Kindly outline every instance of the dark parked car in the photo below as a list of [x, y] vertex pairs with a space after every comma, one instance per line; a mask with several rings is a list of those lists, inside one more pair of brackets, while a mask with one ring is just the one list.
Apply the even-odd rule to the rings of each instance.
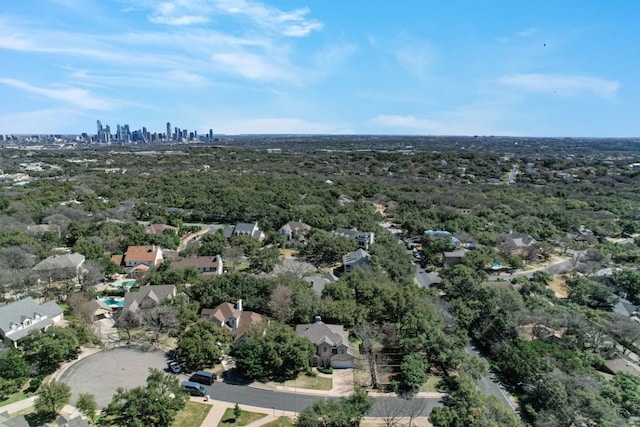
[[213, 384], [217, 378], [217, 374], [212, 372], [204, 371], [199, 370], [192, 375], [189, 380], [195, 382], [202, 384], [209, 385]]

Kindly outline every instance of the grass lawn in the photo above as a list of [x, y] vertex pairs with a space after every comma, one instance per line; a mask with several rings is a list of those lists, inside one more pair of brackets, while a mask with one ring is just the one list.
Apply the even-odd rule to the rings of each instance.
[[427, 381], [420, 389], [420, 391], [425, 392], [435, 392], [439, 391], [437, 388], [438, 383], [440, 382], [442, 378], [438, 376], [432, 375], [430, 375]]
[[282, 385], [289, 387], [299, 388], [303, 389], [324, 390], [332, 390], [332, 378], [323, 377], [319, 376], [308, 376], [302, 372], [296, 380], [291, 380], [287, 381]]
[[28, 397], [27, 396], [24, 391], [20, 391], [10, 395], [8, 399], [3, 401], [0, 401], [0, 407], [6, 405], [11, 404], [24, 399]]
[[251, 412], [247, 411], [241, 410], [240, 417], [236, 420], [234, 416], [234, 408], [227, 408], [224, 413], [218, 427], [239, 426], [244, 426], [264, 417], [268, 415], [267, 414]]
[[211, 405], [189, 401], [188, 401], [184, 409], [178, 413], [171, 427], [185, 427], [200, 426], [208, 414], [211, 408]]
[[282, 416], [277, 419], [269, 423], [263, 425], [263, 427], [293, 427], [294, 424], [290, 418], [285, 416]]

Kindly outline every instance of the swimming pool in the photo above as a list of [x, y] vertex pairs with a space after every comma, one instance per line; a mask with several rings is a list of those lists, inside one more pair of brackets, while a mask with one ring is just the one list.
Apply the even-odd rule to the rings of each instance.
[[107, 297], [105, 298], [99, 298], [100, 302], [101, 301], [110, 307], [121, 308], [124, 306], [124, 298], [120, 297]]
[[129, 280], [121, 280], [113, 283], [109, 286], [116, 287], [132, 287], [136, 285], [136, 281], [135, 279], [131, 279]]

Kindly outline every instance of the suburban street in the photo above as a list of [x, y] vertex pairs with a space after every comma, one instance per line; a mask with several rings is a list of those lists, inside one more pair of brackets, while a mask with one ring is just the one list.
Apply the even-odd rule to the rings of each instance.
[[[220, 382], [217, 382], [210, 386], [205, 386], [210, 393], [210, 398], [221, 401], [261, 407], [266, 409], [271, 408], [272, 411], [283, 411], [300, 412], [305, 408], [317, 401], [331, 399], [336, 399], [336, 397], [329, 397], [325, 395], [282, 392]], [[402, 399], [395, 397], [374, 397], [374, 405], [368, 416], [378, 416], [385, 404], [393, 400], [399, 401]], [[441, 406], [440, 398], [416, 398], [424, 403], [424, 410], [421, 416], [427, 416], [435, 406]], [[403, 407], [400, 403], [398, 407]]]
[[[516, 411], [516, 407], [513, 402], [508, 396], [497, 379], [493, 379], [490, 373], [477, 380], [477, 384], [478, 386], [485, 396], [495, 395], [506, 407]], [[483, 357], [470, 343], [465, 347], [465, 351], [470, 354], [475, 355], [479, 357]]]

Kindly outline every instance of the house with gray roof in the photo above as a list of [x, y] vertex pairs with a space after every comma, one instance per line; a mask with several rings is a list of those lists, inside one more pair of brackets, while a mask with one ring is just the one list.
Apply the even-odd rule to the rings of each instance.
[[362, 267], [368, 266], [370, 261], [371, 255], [366, 251], [362, 249], [355, 250], [357, 251], [350, 252], [343, 256], [342, 260], [344, 272], [350, 272]]
[[32, 270], [40, 273], [45, 276], [47, 276], [51, 279], [66, 276], [67, 271], [72, 276], [68, 278], [79, 282], [82, 272], [82, 266], [85, 261], [84, 255], [77, 253], [71, 253], [67, 254], [61, 254], [53, 255], [45, 259], [33, 267]]
[[374, 243], [374, 232], [364, 232], [353, 229], [338, 228], [333, 232], [334, 236], [339, 236], [344, 237], [355, 240], [360, 248], [368, 250], [370, 245]]
[[177, 289], [175, 285], [148, 285], [140, 287], [138, 291], [134, 292], [126, 292], [125, 295], [123, 310], [128, 310], [135, 313], [142, 309], [151, 308], [166, 301], [172, 301], [177, 296]]
[[354, 367], [355, 351], [352, 344], [348, 339], [348, 333], [342, 325], [325, 324], [317, 315], [315, 322], [310, 324], [300, 324], [296, 326], [296, 335], [307, 338], [316, 346], [317, 352], [314, 356], [312, 362], [317, 365], [330, 366], [333, 368], [350, 368]]
[[257, 221], [254, 223], [239, 223], [234, 226], [230, 226], [226, 227], [223, 231], [225, 237], [230, 238], [241, 235], [247, 235], [257, 240], [261, 241], [266, 237], [264, 232], [259, 229]]
[[63, 311], [55, 302], [51, 301], [43, 304], [38, 304], [31, 296], [26, 298], [10, 303], [0, 307], [0, 338], [9, 345], [16, 347], [17, 341], [32, 332], [45, 330], [52, 325], [62, 322], [64, 316]]
[[287, 242], [295, 240], [296, 241], [304, 241], [304, 234], [311, 229], [311, 226], [301, 222], [290, 221], [285, 224], [279, 229], [279, 233], [283, 235]]
[[11, 417], [8, 412], [2, 412], [0, 415], [0, 427], [30, 427], [24, 415], [19, 415]]

